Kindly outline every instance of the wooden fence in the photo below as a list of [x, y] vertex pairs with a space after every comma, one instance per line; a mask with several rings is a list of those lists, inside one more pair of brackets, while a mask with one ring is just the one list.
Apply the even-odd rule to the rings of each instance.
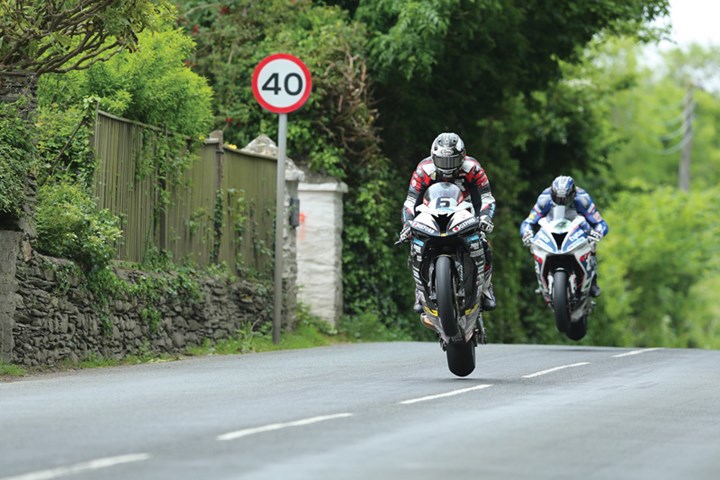
[[121, 218], [123, 236], [117, 247], [117, 259], [140, 263], [150, 251], [167, 251], [178, 264], [187, 261], [201, 267], [224, 261], [236, 274], [251, 270], [267, 277], [272, 275], [275, 199], [277, 162], [275, 158], [249, 153], [226, 147], [220, 138], [210, 138], [196, 151], [195, 159], [180, 184], [165, 187], [156, 172], [143, 166], [153, 164], [147, 156], [158, 155], [158, 139], [167, 133], [157, 128], [98, 112], [94, 136], [94, 145], [98, 161], [95, 180], [95, 193], [98, 206], [109, 210]]

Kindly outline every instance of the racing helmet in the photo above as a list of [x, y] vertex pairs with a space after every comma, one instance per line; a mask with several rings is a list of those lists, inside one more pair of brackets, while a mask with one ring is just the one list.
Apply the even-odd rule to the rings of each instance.
[[572, 177], [568, 176], [559, 176], [554, 179], [551, 188], [551, 197], [553, 202], [558, 205], [569, 206], [573, 204], [576, 194], [576, 190], [575, 183]]
[[445, 177], [450, 177], [455, 175], [460, 168], [465, 158], [466, 152], [464, 143], [460, 137], [454, 133], [441, 133], [434, 141], [431, 148], [431, 157], [434, 164], [438, 171]]

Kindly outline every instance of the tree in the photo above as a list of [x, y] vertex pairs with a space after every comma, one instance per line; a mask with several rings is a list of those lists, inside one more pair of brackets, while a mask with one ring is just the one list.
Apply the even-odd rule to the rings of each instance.
[[600, 2], [571, 1], [551, 4], [540, 0], [519, 0], [500, 2], [490, 0], [360, 0], [353, 18], [366, 24], [369, 33], [368, 62], [373, 78], [385, 153], [399, 166], [398, 176], [405, 179], [419, 158], [426, 156], [432, 139], [441, 131], [453, 130], [462, 135], [470, 153], [478, 158], [487, 171], [498, 203], [497, 227], [491, 240], [496, 246], [496, 293], [502, 308], [491, 314], [492, 338], [508, 342], [539, 339], [532, 315], [537, 309], [531, 296], [532, 278], [527, 256], [517, 240], [517, 226], [550, 178], [562, 172], [593, 172], [605, 160], [614, 139], [605, 139], [602, 115], [595, 103], [608, 92], [596, 84], [586, 87], [580, 74], [575, 83], [563, 81], [563, 64], [580, 64], [586, 48], [593, 38], [631, 32], [646, 39], [654, 37], [648, 23], [668, 12], [667, 0], [611, 0]]
[[38, 74], [53, 72], [57, 73], [86, 68], [99, 61], [104, 60], [125, 49], [133, 49], [137, 43], [137, 33], [146, 28], [154, 28], [160, 20], [172, 14], [171, 3], [167, 0], [0, 0], [0, 71], [32, 71]]
[[198, 139], [210, 132], [212, 118], [212, 91], [207, 84], [207, 80], [190, 69], [187, 64], [194, 53], [195, 47], [192, 38], [181, 31], [166, 27], [160, 31], [139, 33], [135, 52], [125, 51], [104, 62], [97, 63], [84, 70], [58, 74], [45, 74], [39, 80], [38, 94], [41, 108], [46, 112], [61, 113], [69, 108], [82, 106], [87, 98], [99, 102], [99, 108], [110, 113], [147, 124], [166, 128], [170, 131]]
[[662, 187], [652, 190], [628, 191], [619, 195], [613, 207], [604, 213], [612, 232], [599, 246], [599, 270], [605, 293], [592, 320], [603, 328], [591, 328], [588, 338], [589, 343], [616, 345], [687, 347], [707, 346], [714, 343], [704, 336], [717, 337], [719, 326], [714, 315], [717, 303], [708, 302], [713, 287], [720, 278], [716, 238], [719, 232], [720, 217], [715, 206], [720, 200], [720, 191], [717, 187], [701, 192], [680, 192], [674, 187]]
[[249, 79], [255, 65], [268, 54], [284, 50], [308, 61], [316, 83], [308, 104], [292, 118], [288, 141], [293, 157], [319, 171], [343, 177], [350, 187], [344, 236], [345, 306], [350, 315], [372, 310], [392, 324], [412, 302], [412, 284], [404, 260], [407, 251], [389, 248], [399, 227], [399, 213], [414, 163], [427, 155], [433, 138], [441, 131], [452, 130], [462, 135], [471, 154], [479, 159], [488, 172], [498, 204], [497, 226], [492, 239], [496, 245], [496, 291], [503, 307], [491, 315], [491, 339], [502, 341], [522, 341], [540, 339], [524, 320], [530, 300], [516, 301], [526, 290], [521, 280], [528, 257], [517, 239], [517, 226], [539, 191], [559, 168], [588, 173], [604, 160], [615, 139], [607, 137], [602, 108], [594, 105], [609, 92], [603, 88], [584, 88], [580, 73], [571, 72], [580, 82], [563, 81], [563, 63], [578, 64], [588, 43], [597, 36], [620, 32], [649, 35], [646, 23], [667, 12], [668, 0], [607, 0], [600, 2], [569, 1], [558, 5], [538, 0], [398, 0], [327, 0], [321, 3], [235, 0], [207, 3], [195, 0], [181, 2], [182, 24], [194, 34], [200, 48], [193, 67], [209, 78], [217, 93], [217, 126], [223, 124], [228, 137], [247, 141], [259, 132], [275, 129], [252, 99]]

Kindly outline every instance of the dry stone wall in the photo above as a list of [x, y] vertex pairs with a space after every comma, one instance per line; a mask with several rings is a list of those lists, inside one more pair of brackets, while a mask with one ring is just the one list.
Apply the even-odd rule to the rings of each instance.
[[[151, 298], [124, 293], [118, 294], [108, 302], [100, 302], [84, 285], [81, 274], [74, 269], [70, 261], [34, 254], [29, 262], [18, 257], [16, 276], [18, 287], [15, 297], [12, 355], [10, 361], [15, 364], [30, 366], [52, 366], [65, 361], [75, 362], [90, 358], [119, 358], [150, 353], [183, 353], [191, 346], [202, 344], [206, 339], [215, 340], [232, 337], [249, 323], [256, 325], [265, 322], [272, 322], [272, 291], [264, 286], [244, 281], [230, 282], [227, 278], [194, 276], [197, 298], [190, 300], [187, 292], [177, 289], [167, 288]], [[131, 270], [117, 270], [118, 276], [130, 285], [147, 282], [149, 273]], [[177, 285], [173, 278], [164, 278], [169, 285]]]

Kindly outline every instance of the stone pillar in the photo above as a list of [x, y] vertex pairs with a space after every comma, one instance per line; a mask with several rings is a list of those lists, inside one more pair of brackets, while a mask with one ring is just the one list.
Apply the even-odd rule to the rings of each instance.
[[[22, 243], [22, 258], [29, 260], [32, 251], [30, 241], [35, 238], [34, 213], [36, 186], [35, 179], [28, 173], [26, 186], [27, 192], [27, 198], [23, 208], [23, 215], [19, 218], [10, 218], [4, 215], [0, 227], [0, 362], [11, 362], [14, 343], [13, 338], [14, 318], [16, 307], [16, 292], [18, 288], [18, 282], [15, 277], [17, 262], [21, 260], [19, 254]], [[0, 102], [13, 103], [24, 97], [26, 103], [21, 106], [20, 111], [28, 120], [28, 134], [33, 136], [32, 123], [37, 103], [37, 76], [32, 72], [0, 72]]]
[[298, 267], [299, 299], [310, 307], [310, 312], [335, 326], [343, 311], [342, 237], [343, 225], [343, 194], [347, 192], [347, 185], [333, 178], [307, 174], [307, 181], [299, 183], [300, 209], [301, 222], [298, 233]]
[[16, 231], [0, 230], [0, 361], [7, 363], [12, 362], [12, 354], [14, 345], [13, 336], [15, 305], [15, 295], [18, 288], [18, 283], [15, 277], [20, 241], [23, 233]]

